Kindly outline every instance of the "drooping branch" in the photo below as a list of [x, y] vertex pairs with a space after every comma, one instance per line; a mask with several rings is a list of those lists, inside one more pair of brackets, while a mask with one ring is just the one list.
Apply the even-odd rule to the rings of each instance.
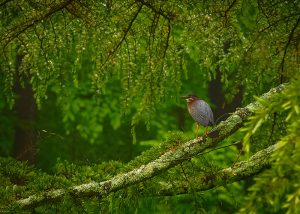
[[0, 3], [0, 7], [4, 6], [6, 4], [11, 1], [13, 0], [4, 0], [4, 1]]
[[173, 183], [160, 182], [155, 186], [155, 190], [149, 192], [155, 192], [155, 196], [169, 196], [183, 194], [187, 194], [193, 191], [197, 192], [207, 190], [216, 187], [228, 184], [245, 179], [246, 178], [255, 175], [270, 165], [270, 158], [272, 153], [278, 148], [278, 144], [276, 144], [269, 147], [258, 152], [249, 158], [249, 160], [236, 163], [232, 166], [218, 171], [212, 175], [206, 175], [193, 178], [193, 185], [191, 190], [191, 183], [187, 182], [179, 182], [181, 183], [171, 182]]
[[[38, 205], [61, 200], [64, 196], [69, 195], [74, 198], [78, 198], [91, 196], [104, 197], [110, 193], [115, 192], [123, 188], [142, 182], [162, 173], [171, 168], [187, 160], [188, 157], [192, 157], [202, 152], [206, 149], [217, 145], [221, 141], [239, 129], [251, 114], [264, 107], [259, 102], [254, 102], [244, 107], [239, 109], [226, 119], [228, 120], [222, 122], [208, 134], [209, 138], [205, 139], [189, 141], [177, 147], [175, 151], [173, 150], [168, 151], [162, 155], [157, 159], [152, 161], [147, 164], [126, 173], [119, 174], [108, 180], [100, 182], [91, 182], [89, 183], [71, 187], [66, 189], [58, 189], [33, 195], [27, 198], [16, 201], [13, 205], [14, 206], [24, 209], [38, 206]], [[280, 93], [284, 89], [286, 85], [282, 84], [261, 96], [262, 99], [269, 100], [276, 94]]]
[[27, 15], [31, 18], [26, 19], [20, 23], [18, 23], [3, 33], [0, 38], [1, 44], [3, 48], [3, 49], [12, 41], [29, 28], [49, 17], [56, 12], [59, 11], [64, 8], [74, 0], [62, 0], [57, 3], [53, 4], [52, 4], [44, 10], [38, 12], [35, 10], [29, 15]]
[[288, 48], [294, 36], [295, 31], [298, 26], [300, 22], [300, 18], [299, 16], [289, 35], [288, 40], [285, 46], [283, 56], [281, 62], [281, 68], [280, 79], [280, 83], [283, 83], [284, 79], [283, 81], [284, 74], [283, 76], [284, 72], [284, 68], [285, 60], [287, 53]]
[[149, 2], [144, 0], [139, 0], [137, 1], [143, 4], [141, 5], [144, 5], [150, 9], [157, 14], [158, 14], [163, 17], [169, 21], [173, 20], [175, 16], [174, 14], [169, 14], [161, 9], [162, 8], [158, 9]]
[[67, 11], [69, 12], [76, 17], [83, 20], [84, 22], [90, 26], [95, 26], [98, 24], [100, 25], [99, 21], [91, 8], [89, 8], [84, 4], [80, 1], [74, 1], [70, 2], [66, 7]]
[[233, 0], [231, 4], [229, 6], [224, 12], [224, 16], [227, 20], [228, 13], [231, 11], [229, 10], [233, 10], [232, 9], [237, 2], [237, 0]]
[[108, 55], [104, 61], [102, 65], [102, 67], [104, 67], [111, 57], [114, 56], [117, 51], [123, 43], [125, 40], [129, 31], [130, 31], [133, 25], [133, 24], [141, 10], [143, 5], [141, 5], [143, 4], [139, 5], [137, 10], [134, 14], [126, 29], [125, 29], [123, 34], [120, 40], [114, 48], [110, 51]]
[[164, 60], [166, 56], [167, 51], [169, 47], [169, 42], [170, 38], [171, 28], [170, 21], [168, 21], [168, 31], [166, 40], [165, 45], [165, 47], [163, 53], [162, 59]]

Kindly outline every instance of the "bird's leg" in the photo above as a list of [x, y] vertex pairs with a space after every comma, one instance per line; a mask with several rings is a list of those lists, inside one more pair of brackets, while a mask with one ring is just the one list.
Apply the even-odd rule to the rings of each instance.
[[208, 130], [208, 126], [206, 126], [206, 139], [208, 137], [208, 133], [207, 128]]
[[199, 125], [200, 124], [196, 123], [196, 139], [198, 139], [198, 137]]

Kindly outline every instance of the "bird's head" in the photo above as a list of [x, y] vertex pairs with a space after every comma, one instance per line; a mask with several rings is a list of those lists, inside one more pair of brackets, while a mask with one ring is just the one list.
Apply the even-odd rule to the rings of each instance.
[[196, 100], [200, 100], [199, 99], [195, 94], [189, 94], [185, 96], [180, 97], [183, 99], [184, 99], [189, 103], [190, 103]]

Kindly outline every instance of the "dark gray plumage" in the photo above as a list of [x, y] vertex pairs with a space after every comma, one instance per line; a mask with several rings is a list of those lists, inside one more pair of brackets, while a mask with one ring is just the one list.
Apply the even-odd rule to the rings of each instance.
[[198, 123], [206, 127], [209, 126], [213, 125], [214, 123], [213, 113], [210, 107], [205, 101], [201, 100], [195, 100], [187, 104], [189, 105], [188, 110], [193, 119]]
[[209, 105], [204, 101], [199, 99], [196, 95], [192, 94], [189, 94], [189, 95], [181, 97], [181, 98], [186, 99], [188, 108], [188, 110], [193, 119], [197, 122], [197, 126], [196, 137], [197, 139], [198, 135], [199, 124], [204, 126], [205, 128], [206, 126], [206, 136], [208, 136], [207, 129], [208, 126], [212, 126], [214, 123], [213, 113]]

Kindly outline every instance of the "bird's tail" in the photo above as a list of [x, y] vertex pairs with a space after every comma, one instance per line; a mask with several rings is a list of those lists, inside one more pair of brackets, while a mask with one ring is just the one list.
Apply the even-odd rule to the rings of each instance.
[[215, 121], [213, 125], [214, 128], [218, 123], [220, 120], [221, 119], [225, 117], [223, 116], [229, 115], [232, 113], [224, 113], [224, 114], [218, 117]]

